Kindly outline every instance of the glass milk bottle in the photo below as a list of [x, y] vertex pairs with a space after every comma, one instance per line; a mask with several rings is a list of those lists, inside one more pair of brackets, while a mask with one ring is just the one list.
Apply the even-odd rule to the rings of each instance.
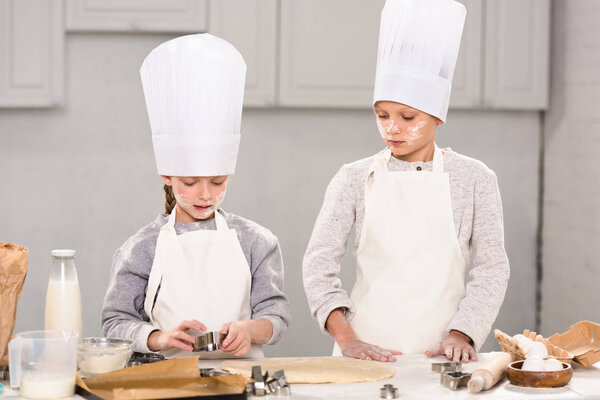
[[53, 330], [76, 331], [79, 335], [80, 341], [82, 337], [82, 320], [81, 297], [79, 285], [74, 260], [75, 250], [52, 250], [53, 263], [51, 268], [46, 299], [45, 318], [45, 330]]

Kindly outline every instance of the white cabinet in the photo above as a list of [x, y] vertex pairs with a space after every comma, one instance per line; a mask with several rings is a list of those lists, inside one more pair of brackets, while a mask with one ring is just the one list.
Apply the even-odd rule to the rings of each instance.
[[[299, 106], [368, 107], [371, 102], [375, 72], [380, 14], [384, 0], [281, 0], [280, 89], [280, 104], [286, 106]], [[467, 7], [467, 16], [453, 82], [453, 90], [450, 102], [450, 108], [545, 109], [547, 105], [549, 53], [550, 0], [458, 0]]]
[[[286, 106], [370, 107], [372, 101], [381, 11], [385, 2], [381, 0], [356, 0], [351, 2], [343, 0], [282, 0], [281, 17], [280, 104]], [[481, 35], [483, 11], [482, 0], [461, 0], [468, 10], [469, 16], [465, 26], [459, 59], [454, 76], [451, 106], [465, 108], [478, 107], [481, 103], [481, 84], [482, 46]]]
[[245, 106], [274, 106], [276, 102], [277, 28], [277, 0], [212, 0], [210, 4], [209, 32], [230, 42], [238, 49], [246, 61], [247, 69], [244, 103]]
[[64, 36], [62, 0], [0, 0], [0, 79], [0, 107], [50, 107], [62, 104], [64, 94], [63, 73]]
[[467, 15], [463, 31], [457, 64], [454, 72], [450, 102], [450, 107], [463, 109], [476, 108], [482, 105], [482, 89], [481, 85], [482, 67], [482, 46], [483, 0], [458, 0], [467, 8]]
[[384, 0], [281, 0], [281, 25], [279, 97], [280, 105], [292, 106], [369, 107], [371, 102], [375, 73], [380, 15]]
[[[385, 0], [70, 0], [0, 0], [0, 107], [47, 107], [61, 104], [63, 95], [64, 31], [94, 31], [123, 32], [130, 31], [187, 33], [208, 31], [229, 41], [242, 53], [247, 64], [245, 106], [271, 107], [275, 106], [308, 107], [368, 108], [371, 104], [375, 74], [380, 15]], [[467, 7], [467, 16], [453, 82], [450, 108], [545, 109], [548, 105], [550, 0], [459, 0]], [[63, 12], [67, 21], [63, 25]]]
[[143, 32], [170, 32], [193, 33], [206, 31], [207, 21], [207, 0], [70, 0], [66, 0], [66, 27], [68, 31], [74, 31]]
[[549, 0], [487, 0], [486, 4], [485, 83], [484, 104], [490, 108], [513, 109], [545, 109], [548, 105], [549, 70], [550, 4]]

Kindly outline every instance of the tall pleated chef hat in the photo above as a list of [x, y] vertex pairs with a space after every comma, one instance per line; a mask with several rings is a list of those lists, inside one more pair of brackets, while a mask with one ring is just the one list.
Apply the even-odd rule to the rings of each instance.
[[462, 32], [467, 10], [463, 5], [453, 0], [387, 0], [382, 12], [381, 19], [376, 77], [373, 103], [382, 100], [398, 102], [425, 112], [436, 117], [445, 123], [449, 102], [452, 79], [457, 59]]
[[176, 176], [213, 176], [234, 174], [240, 139], [240, 129], [246, 69], [246, 65], [241, 55], [234, 46], [224, 40], [209, 34], [195, 34], [176, 38], [161, 44], [150, 52], [141, 66], [140, 72], [151, 128], [153, 145], [159, 175]]

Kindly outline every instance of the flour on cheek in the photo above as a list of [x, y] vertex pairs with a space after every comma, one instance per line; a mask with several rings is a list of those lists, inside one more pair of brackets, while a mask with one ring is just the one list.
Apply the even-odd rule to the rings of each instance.
[[398, 126], [394, 120], [384, 120], [378, 119], [377, 121], [378, 129], [382, 138], [389, 141], [392, 140], [392, 136], [394, 132], [398, 132], [399, 131], [399, 127]]
[[408, 144], [409, 143], [418, 139], [422, 136], [421, 130], [426, 123], [425, 121], [420, 121], [422, 122], [419, 122], [413, 126], [409, 126], [407, 129], [407, 135], [405, 140]]

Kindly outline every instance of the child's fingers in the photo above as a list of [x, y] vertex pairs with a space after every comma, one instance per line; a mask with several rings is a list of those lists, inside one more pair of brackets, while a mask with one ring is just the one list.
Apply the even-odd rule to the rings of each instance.
[[477, 361], [478, 359], [476, 353], [473, 348], [470, 348], [469, 351], [469, 355], [472, 361]]
[[195, 342], [195, 338], [190, 335], [189, 334], [182, 331], [177, 331], [173, 333], [172, 337], [180, 341], [185, 343], [194, 344]]
[[233, 345], [234, 341], [238, 338], [239, 332], [235, 330], [230, 330], [227, 335], [223, 343], [224, 350], [229, 351], [234, 348]]
[[444, 352], [446, 356], [448, 359], [452, 359], [453, 357], [453, 347], [450, 345], [449, 345], [445, 347]]
[[173, 347], [181, 349], [187, 351], [193, 351], [193, 347], [190, 345], [180, 341], [175, 338], [171, 337], [168, 342], [169, 348], [173, 348]]
[[244, 340], [244, 335], [239, 332], [235, 332], [235, 336], [236, 335], [229, 344], [228, 347], [231, 351], [232, 349], [236, 350], [240, 347]]
[[[246, 342], [242, 340], [239, 343], [231, 352], [232, 353], [235, 355], [244, 355], [242, 354], [238, 354], [245, 348], [247, 344]], [[233, 345], [232, 346], [233, 348]], [[245, 352], [244, 353], [245, 355]]]
[[192, 321], [195, 325], [196, 323], [196, 328], [193, 329], [197, 330], [206, 331], [207, 329], [205, 325], [199, 321], [194, 319]]
[[461, 347], [457, 346], [454, 346], [453, 351], [453, 362], [460, 362], [462, 354], [462, 350]]
[[424, 353], [429, 357], [433, 357], [444, 353], [444, 347], [443, 349], [441, 342], [438, 346], [428, 350]]
[[250, 349], [251, 346], [249, 344], [245, 344], [242, 348], [234, 353], [235, 355], [240, 357], [246, 355]]
[[371, 360], [371, 358], [364, 352], [360, 350], [352, 350], [345, 354], [344, 353], [345, 356], [350, 357], [356, 358], [364, 360]]
[[193, 320], [183, 320], [175, 329], [175, 330], [182, 331], [191, 329], [196, 330], [204, 330], [200, 328], [204, 327], [205, 330], [206, 328], [199, 321]]
[[226, 335], [227, 335], [231, 324], [231, 322], [227, 322], [221, 327], [220, 332], [221, 334]]
[[390, 354], [392, 353], [383, 353], [379, 351], [372, 349], [367, 349], [366, 352], [372, 359], [382, 362], [395, 361], [395, 358]]
[[469, 361], [469, 349], [465, 348], [462, 351], [462, 362], [464, 363], [468, 363]]

